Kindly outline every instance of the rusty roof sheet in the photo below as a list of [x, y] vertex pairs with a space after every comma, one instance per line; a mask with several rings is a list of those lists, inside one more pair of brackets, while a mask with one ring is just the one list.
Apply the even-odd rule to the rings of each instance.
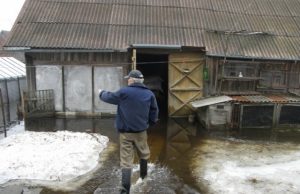
[[300, 34], [300, 0], [294, 0], [210, 0], [132, 0], [26, 0], [13, 28], [6, 47], [29, 47], [33, 49], [58, 49], [62, 48], [73, 49], [108, 49], [125, 50], [132, 44], [174, 44], [186, 46], [206, 47], [208, 55], [270, 59], [276, 59], [299, 60]]
[[300, 97], [295, 96], [281, 95], [270, 95], [264, 94], [266, 95], [253, 95], [245, 96], [247, 95], [239, 96], [229, 96], [231, 97], [233, 101], [237, 102], [248, 103], [299, 103], [300, 101]]

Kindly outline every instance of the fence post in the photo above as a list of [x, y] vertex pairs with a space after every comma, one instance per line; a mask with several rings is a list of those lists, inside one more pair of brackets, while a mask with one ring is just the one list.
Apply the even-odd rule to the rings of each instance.
[[25, 91], [23, 91], [22, 94], [21, 98], [22, 102], [21, 101], [23, 115], [24, 121], [26, 120], [27, 116], [27, 95]]
[[4, 105], [3, 100], [2, 91], [0, 88], [0, 98], [2, 113], [3, 118], [4, 130], [4, 136], [7, 137], [6, 125], [5, 116]]

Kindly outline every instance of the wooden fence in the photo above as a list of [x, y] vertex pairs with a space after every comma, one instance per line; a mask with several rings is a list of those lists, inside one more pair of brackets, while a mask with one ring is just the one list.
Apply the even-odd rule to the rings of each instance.
[[42, 117], [49, 116], [53, 116], [55, 112], [54, 97], [54, 90], [36, 90], [38, 91], [23, 92], [23, 108], [24, 118]]

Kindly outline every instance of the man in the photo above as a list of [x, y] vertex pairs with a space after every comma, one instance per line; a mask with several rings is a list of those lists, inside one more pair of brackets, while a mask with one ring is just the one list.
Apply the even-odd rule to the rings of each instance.
[[128, 79], [128, 86], [120, 89], [116, 92], [111, 92], [99, 90], [99, 97], [104, 102], [117, 105], [117, 113], [115, 125], [119, 132], [120, 146], [120, 165], [122, 169], [122, 188], [121, 193], [129, 193], [130, 191], [132, 166], [134, 159], [134, 151], [136, 148], [140, 161], [140, 176], [143, 180], [147, 174], [147, 161], [151, 155], [147, 141], [147, 134], [146, 129], [157, 122], [158, 118], [158, 108], [155, 96], [143, 83], [144, 77], [142, 73], [138, 70], [133, 70], [124, 78]]

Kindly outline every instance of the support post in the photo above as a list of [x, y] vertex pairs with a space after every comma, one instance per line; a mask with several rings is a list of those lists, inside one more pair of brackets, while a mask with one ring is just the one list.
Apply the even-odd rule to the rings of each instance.
[[64, 76], [65, 78], [64, 73], [65, 75], [65, 69], [63, 65], [62, 68], [62, 78], [61, 76], [62, 80], [62, 86], [61, 84], [62, 88], [62, 99], [63, 103], [62, 101], [63, 105], [62, 104], [63, 108], [62, 106], [63, 109], [64, 114], [66, 112], [66, 108], [65, 95], [65, 81]]
[[9, 90], [8, 92], [9, 89], [8, 84], [6, 79], [5, 82], [5, 87], [7, 99], [6, 98], [7, 102], [7, 114], [8, 112], [7, 118], [7, 122], [11, 122], [10, 113], [10, 101]]
[[4, 106], [3, 101], [2, 91], [0, 88], [0, 95], [1, 107], [3, 120], [4, 130], [4, 136], [7, 137], [6, 125], [5, 116]]
[[[95, 86], [94, 79], [94, 69], [95, 69], [93, 65], [92, 67], [92, 80], [91, 78], [92, 82], [92, 91], [91, 89], [92, 93], [92, 111], [94, 115], [95, 111], [95, 94], [94, 91], [95, 93], [95, 89], [94, 86], [95, 88], [94, 84]], [[97, 92], [96, 93], [98, 92], [96, 89]]]
[[132, 60], [132, 70], [135, 70], [136, 68], [136, 49], [133, 49]]

